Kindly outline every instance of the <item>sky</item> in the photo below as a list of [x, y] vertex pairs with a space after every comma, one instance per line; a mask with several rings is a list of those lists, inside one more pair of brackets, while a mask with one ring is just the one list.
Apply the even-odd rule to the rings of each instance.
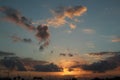
[[[83, 69], [83, 71], [91, 71], [99, 73], [113, 70], [114, 73], [116, 71], [113, 69], [119, 69], [120, 65], [118, 61], [119, 61], [120, 53], [120, 21], [120, 4], [119, 6], [120, 2], [119, 0], [58, 0], [60, 1], [52, 0], [0, 0], [0, 51], [7, 52], [15, 53], [15, 55], [24, 58], [32, 58], [36, 60], [41, 60], [55, 63], [56, 64], [65, 68], [73, 70], [73, 71], [78, 69], [79, 67], [79, 70]], [[108, 67], [103, 67], [103, 69], [96, 69], [95, 71], [94, 67], [99, 67], [100, 66], [105, 64], [109, 64], [108, 65], [112, 64], [110, 68], [106, 65], [104, 65]], [[115, 73], [118, 74], [118, 72]]]

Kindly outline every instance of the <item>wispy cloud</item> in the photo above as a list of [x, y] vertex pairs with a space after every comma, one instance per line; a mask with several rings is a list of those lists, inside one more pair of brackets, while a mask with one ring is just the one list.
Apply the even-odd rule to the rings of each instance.
[[90, 56], [102, 56], [109, 55], [113, 55], [111, 56], [119, 54], [120, 52], [99, 52], [97, 53], [89, 53]]
[[71, 23], [69, 25], [71, 29], [75, 29], [76, 27], [77, 26]]
[[110, 41], [115, 42], [120, 42], [120, 36], [116, 36], [112, 37], [112, 40]]
[[8, 52], [0, 51], [0, 56], [5, 56], [14, 55], [16, 54]]
[[95, 32], [95, 30], [93, 29], [88, 29], [90, 28], [86, 29], [83, 29], [82, 31], [87, 34], [94, 34]]
[[74, 17], [78, 17], [85, 13], [87, 10], [87, 8], [83, 6], [75, 6], [73, 7], [61, 7], [55, 10], [52, 10], [52, 12], [54, 17], [47, 20], [47, 24], [54, 27], [59, 27], [65, 24], [68, 24], [69, 25], [71, 29], [75, 29], [77, 27], [66, 19], [74, 20], [72, 21], [76, 22], [80, 22], [79, 21], [78, 19], [74, 19]]
[[12, 38], [14, 42], [19, 42], [20, 41], [21, 42], [32, 43], [32, 40], [29, 38], [23, 38], [16, 36], [11, 36], [11, 38]]

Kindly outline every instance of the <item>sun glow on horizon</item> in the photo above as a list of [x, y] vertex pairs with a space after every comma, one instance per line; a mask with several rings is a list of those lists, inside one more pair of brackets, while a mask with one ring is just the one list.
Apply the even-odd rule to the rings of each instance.
[[73, 71], [69, 71], [68, 68], [64, 68], [63, 71], [62, 75], [74, 75], [74, 72]]

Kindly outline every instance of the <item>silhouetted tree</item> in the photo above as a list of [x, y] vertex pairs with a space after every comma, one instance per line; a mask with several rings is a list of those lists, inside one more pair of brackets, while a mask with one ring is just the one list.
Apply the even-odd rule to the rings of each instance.
[[70, 80], [77, 80], [77, 78], [73, 78]]

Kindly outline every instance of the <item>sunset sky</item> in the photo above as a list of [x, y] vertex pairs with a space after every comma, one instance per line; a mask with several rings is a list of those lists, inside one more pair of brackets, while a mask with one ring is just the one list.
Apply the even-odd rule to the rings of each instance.
[[[31, 58], [35, 60], [38, 60], [47, 61], [51, 63], [57, 64], [59, 66], [64, 68], [64, 70], [71, 71], [76, 71], [80, 74], [81, 73], [91, 73], [96, 72], [96, 75], [100, 73], [105, 73], [106, 75], [110, 72], [115, 74], [116, 75], [120, 74], [120, 72], [116, 72], [120, 69], [120, 13], [120, 0], [0, 0], [0, 51], [4, 52], [8, 52], [15, 53], [16, 56], [23, 58]], [[101, 69], [97, 68], [99, 67], [103, 67]]]

